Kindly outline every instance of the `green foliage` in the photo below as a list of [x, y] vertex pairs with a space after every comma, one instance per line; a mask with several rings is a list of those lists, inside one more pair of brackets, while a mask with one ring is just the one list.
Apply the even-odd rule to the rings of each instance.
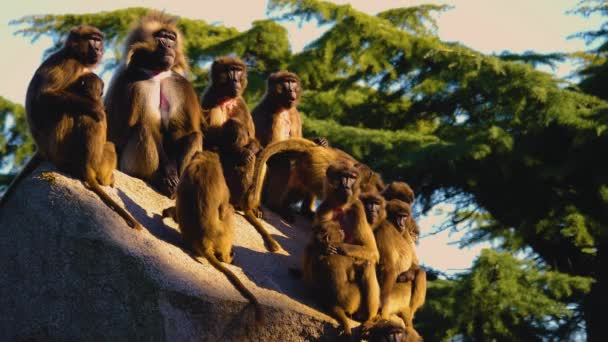
[[590, 278], [574, 277], [559, 273], [537, 268], [532, 262], [520, 261], [508, 253], [500, 253], [485, 248], [473, 267], [472, 272], [463, 276], [452, 293], [455, 299], [454, 310], [456, 324], [446, 333], [450, 338], [459, 335], [465, 336], [465, 340], [486, 341], [497, 341], [538, 340], [551, 335], [555, 328], [548, 324], [550, 318], [561, 320], [568, 320], [572, 314], [561, 300], [570, 297], [576, 292], [589, 291], [591, 283]]
[[31, 137], [27, 130], [26, 117], [24, 107], [18, 104], [13, 103], [0, 96], [0, 133], [0, 163], [0, 167], [4, 168], [8, 168], [9, 175], [4, 175], [4, 177], [0, 177], [0, 186], [7, 185], [10, 181], [14, 172], [14, 166], [22, 164], [25, 159], [34, 152], [35, 146]]

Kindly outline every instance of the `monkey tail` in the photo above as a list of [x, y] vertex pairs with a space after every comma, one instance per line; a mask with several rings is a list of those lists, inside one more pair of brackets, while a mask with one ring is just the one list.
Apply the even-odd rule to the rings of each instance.
[[270, 252], [275, 252], [280, 251], [281, 247], [268, 232], [263, 225], [259, 220], [253, 213], [251, 209], [244, 211], [244, 215], [246, 219], [258, 232], [262, 237], [267, 247]]
[[424, 269], [420, 267], [416, 275], [412, 285], [412, 293], [410, 303], [410, 310], [412, 319], [417, 309], [423, 305], [425, 301], [426, 294], [427, 288], [427, 278], [426, 273]]
[[259, 207], [261, 200], [261, 194], [266, 172], [266, 163], [270, 157], [276, 154], [284, 152], [307, 152], [311, 147], [320, 146], [310, 140], [302, 138], [291, 138], [286, 140], [275, 142], [268, 145], [263, 149], [257, 157], [256, 160], [252, 185], [249, 192], [248, 201], [248, 207], [253, 209]]
[[88, 170], [87, 172], [86, 183], [92, 191], [96, 193], [102, 200], [106, 205], [118, 213], [126, 222], [131, 228], [138, 230], [142, 230], [142, 227], [140, 223], [128, 213], [125, 209], [120, 206], [110, 197], [107, 194], [100, 186], [95, 177], [92, 171]]
[[256, 323], [260, 324], [264, 323], [265, 318], [263, 309], [255, 296], [250, 292], [236, 275], [222, 264], [215, 256], [214, 254], [207, 251], [205, 251], [204, 255], [211, 265], [219, 271], [222, 272], [233, 285], [241, 294], [244, 297], [250, 301], [254, 305], [255, 309], [255, 317]]
[[20, 172], [16, 175], [8, 186], [4, 194], [0, 199], [0, 208], [3, 207], [8, 198], [14, 191], [19, 182], [26, 176], [32, 172], [43, 160], [42, 155], [37, 150], [33, 155], [28, 161]]

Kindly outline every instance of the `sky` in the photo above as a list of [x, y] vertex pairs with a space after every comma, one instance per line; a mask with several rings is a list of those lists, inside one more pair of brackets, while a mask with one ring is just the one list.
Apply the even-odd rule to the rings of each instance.
[[[333, 1], [339, 3], [348, 3], [358, 10], [371, 14], [390, 8], [405, 7], [427, 3], [453, 5], [453, 9], [438, 15], [438, 34], [443, 41], [456, 41], [483, 53], [499, 53], [505, 50], [520, 53], [531, 50], [541, 53], [581, 51], [587, 48], [581, 39], [567, 39], [574, 33], [598, 28], [603, 20], [598, 17], [585, 18], [564, 13], [576, 6], [577, 0], [378, 0], [356, 0], [352, 1]], [[267, 18], [266, 11], [267, 0], [216, 1], [200, 0], [175, 0], [169, 1], [147, 0], [108, 1], [62, 0], [44, 1], [18, 0], [4, 6], [0, 14], [0, 41], [3, 47], [1, 60], [4, 68], [0, 82], [0, 95], [14, 102], [23, 104], [27, 85], [35, 70], [41, 62], [43, 51], [51, 45], [50, 39], [42, 38], [33, 44], [25, 37], [13, 35], [19, 27], [8, 23], [27, 15], [44, 14], [90, 13], [138, 6], [158, 9], [176, 15], [234, 27], [242, 31], [250, 28], [252, 21]], [[469, 248], [460, 249], [454, 242], [462, 238], [462, 233], [444, 232], [428, 236], [443, 220], [449, 207], [418, 219], [424, 235], [418, 247], [419, 259], [425, 264], [451, 274], [467, 269], [481, 249], [490, 245], [482, 244]], [[288, 31], [292, 51], [301, 51], [305, 45], [319, 36], [325, 30], [314, 23], [297, 23], [283, 22]], [[546, 69], [559, 77], [567, 76], [573, 69], [572, 64], [564, 63], [554, 70]]]

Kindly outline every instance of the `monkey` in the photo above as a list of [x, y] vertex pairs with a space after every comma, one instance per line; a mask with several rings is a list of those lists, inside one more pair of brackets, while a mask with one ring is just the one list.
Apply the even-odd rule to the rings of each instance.
[[[301, 82], [297, 74], [287, 71], [280, 71], [271, 74], [267, 80], [267, 89], [262, 99], [252, 112], [256, 135], [263, 147], [271, 143], [292, 138], [302, 138], [302, 118], [297, 108], [302, 92]], [[265, 204], [275, 211], [281, 211], [281, 198], [288, 196], [289, 189], [284, 187], [288, 181], [290, 172], [292, 171], [293, 159], [276, 157], [268, 160], [268, 174], [264, 188], [264, 198]], [[327, 138], [319, 137], [312, 140], [321, 146], [328, 147]], [[310, 216], [310, 212], [304, 211], [304, 213]]]
[[261, 148], [257, 140], [250, 141], [247, 129], [237, 118], [231, 118], [224, 123], [223, 133], [220, 137], [219, 150], [220, 158], [226, 182], [230, 192], [230, 203], [237, 209], [243, 211], [245, 217], [260, 234], [264, 240], [265, 244], [269, 251], [276, 252], [281, 249], [280, 245], [276, 242], [257, 218], [262, 215], [259, 206], [249, 206], [247, 195], [253, 182], [253, 176], [255, 165], [255, 156]]
[[236, 57], [224, 56], [215, 59], [211, 65], [210, 76], [210, 81], [201, 98], [205, 126], [204, 127], [204, 147], [211, 149], [217, 146], [221, 137], [224, 125], [230, 118], [238, 118], [246, 128], [249, 137], [249, 141], [252, 142], [256, 139], [255, 128], [251, 114], [242, 96], [247, 84], [247, 69], [245, 63]]
[[106, 205], [118, 213], [131, 228], [142, 230], [141, 224], [111, 198], [100, 186], [114, 184], [113, 171], [116, 166], [116, 155], [114, 145], [106, 141], [106, 114], [101, 99], [103, 88], [103, 81], [90, 70], [98, 65], [103, 55], [103, 33], [95, 27], [83, 25], [71, 29], [63, 48], [46, 59], [36, 71], [28, 87], [26, 95], [26, 110], [28, 123], [37, 148], [36, 153], [9, 187], [2, 200], [4, 202], [21, 179], [32, 171], [44, 160], [50, 161], [61, 171], [82, 180], [86, 186], [98, 195]]
[[392, 321], [381, 319], [371, 324], [363, 326], [361, 336], [363, 340], [370, 342], [421, 342], [422, 339], [418, 332], [411, 327], [407, 326], [402, 326]]
[[[352, 287], [348, 281], [352, 272], [348, 271], [349, 263], [345, 266], [330, 265], [330, 270], [321, 266], [315, 260], [319, 258], [318, 248], [316, 254], [314, 248], [306, 248], [303, 259], [303, 275], [305, 280], [319, 283], [318, 285], [328, 290], [333, 300], [329, 301], [331, 312], [343, 326], [345, 334], [351, 336], [351, 330], [347, 315], [362, 312], [368, 321], [376, 316], [379, 308], [379, 287], [376, 277], [375, 270], [379, 257], [373, 232], [367, 222], [363, 205], [358, 198], [359, 184], [359, 172], [352, 161], [344, 160], [331, 164], [326, 171], [325, 188], [325, 196], [316, 213], [313, 222], [313, 227], [326, 227], [339, 226], [344, 235], [342, 242], [335, 244], [330, 244], [326, 250], [329, 254], [349, 257], [359, 270], [356, 277], [356, 287]], [[321, 296], [321, 300], [326, 301], [329, 299]], [[317, 293], [327, 293], [327, 291], [320, 291]], [[322, 278], [327, 275], [330, 279]]]
[[286, 71], [280, 71], [271, 74], [267, 80], [267, 87], [266, 92], [260, 102], [252, 111], [252, 115], [255, 127], [256, 136], [263, 147], [273, 142], [295, 137], [302, 138], [302, 121], [301, 116], [297, 109], [297, 106], [301, 97], [302, 90], [300, 80], [296, 74]]
[[202, 150], [202, 136], [200, 124], [202, 113], [195, 90], [189, 81], [183, 75], [189, 69], [182, 49], [183, 39], [175, 24], [175, 19], [159, 12], [151, 12], [130, 32], [125, 45], [125, 60], [113, 76], [105, 101], [108, 117], [108, 137], [115, 145], [118, 153], [120, 170], [132, 176], [145, 180], [165, 196], [174, 198], [179, 176], [192, 156], [198, 151]]
[[382, 196], [387, 200], [398, 199], [411, 205], [415, 198], [415, 194], [411, 187], [407, 183], [403, 182], [394, 181], [387, 185], [383, 191], [382, 189]]
[[411, 214], [411, 209], [408, 203], [394, 199], [386, 202], [387, 217], [378, 227], [374, 233], [380, 257], [378, 272], [381, 296], [381, 318], [388, 319], [394, 314], [401, 318], [406, 326], [413, 327], [413, 317], [417, 309], [423, 304], [426, 293], [426, 274], [423, 269], [418, 266], [418, 260], [415, 249], [415, 244], [409, 233], [411, 224], [415, 224]]
[[244, 285], [234, 273], [224, 266], [221, 262], [232, 263], [233, 259], [232, 245], [234, 234], [234, 209], [230, 203], [230, 192], [225, 182], [220, 160], [218, 154], [208, 151], [196, 152], [182, 174], [177, 188], [176, 205], [163, 211], [163, 217], [171, 217], [177, 222], [185, 244], [196, 257], [205, 257], [213, 267], [224, 274], [240, 293], [254, 305], [256, 312], [256, 320], [259, 324], [264, 320], [262, 308], [257, 299]]
[[359, 198], [363, 204], [365, 211], [367, 221], [372, 229], [374, 232], [386, 218], [386, 211], [385, 207], [386, 203], [385, 199], [377, 193], [373, 192], [367, 192], [359, 194]]
[[[394, 181], [385, 187], [381, 194], [387, 200], [397, 199], [409, 204], [411, 206], [415, 198], [415, 194], [411, 187], [407, 183]], [[410, 235], [416, 243], [418, 241], [420, 233], [419, 227], [414, 220], [413, 223], [408, 226]]]
[[324, 198], [324, 182], [326, 171], [332, 162], [345, 162], [352, 163], [358, 170], [360, 179], [359, 186], [363, 191], [380, 191], [385, 187], [379, 174], [375, 173], [366, 165], [358, 162], [347, 153], [335, 148], [321, 146], [314, 142], [303, 138], [291, 138], [287, 140], [272, 143], [264, 148], [257, 157], [256, 168], [250, 200], [258, 204], [260, 203], [262, 185], [255, 182], [264, 180], [266, 172], [266, 163], [270, 157], [280, 153], [297, 156], [294, 168], [290, 173], [286, 188], [291, 191], [282, 194], [281, 207], [276, 211], [289, 221], [293, 221], [293, 215], [290, 210], [290, 206], [294, 201], [295, 195], [302, 194], [307, 196], [307, 203], [303, 204], [304, 213], [308, 216], [314, 216], [313, 207], [316, 197]]
[[237, 118], [231, 118], [224, 125], [223, 134], [218, 137], [218, 144], [212, 151], [218, 154], [223, 171], [224, 179], [229, 191], [229, 201], [234, 208], [243, 211], [243, 215], [246, 219], [258, 232], [262, 237], [266, 246], [269, 251], [274, 252], [280, 251], [281, 247], [277, 241], [270, 235], [258, 218], [261, 217], [261, 211], [258, 204], [250, 204], [248, 195], [253, 182], [253, 174], [256, 160], [255, 155], [261, 148], [255, 140], [253, 144], [249, 143], [249, 138], [246, 127]]

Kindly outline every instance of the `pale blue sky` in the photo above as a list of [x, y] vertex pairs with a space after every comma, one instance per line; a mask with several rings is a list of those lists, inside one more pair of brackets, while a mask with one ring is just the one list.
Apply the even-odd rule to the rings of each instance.
[[[389, 0], [382, 1], [357, 0], [353, 1], [334, 1], [341, 3], [350, 3], [354, 8], [372, 14], [389, 8], [411, 6], [423, 3], [450, 4], [455, 8], [438, 16], [439, 36], [445, 41], [458, 41], [483, 53], [495, 53], [507, 50], [519, 53], [530, 50], [542, 53], [559, 52], [570, 52], [585, 49], [584, 43], [578, 39], [567, 40], [568, 35], [581, 31], [598, 28], [602, 18], [585, 18], [564, 13], [574, 7], [578, 1], [570, 0]], [[18, 103], [23, 103], [27, 85], [34, 71], [41, 62], [42, 53], [50, 44], [50, 39], [41, 39], [32, 45], [27, 39], [12, 34], [18, 27], [8, 25], [9, 21], [26, 15], [41, 14], [85, 13], [111, 10], [128, 7], [140, 6], [165, 10], [169, 13], [194, 19], [202, 19], [210, 23], [216, 22], [242, 30], [248, 29], [253, 20], [266, 18], [266, 0], [219, 1], [197, 0], [190, 1], [182, 0], [165, 1], [151, 0], [106, 1], [62, 0], [47, 1], [17, 0], [5, 4], [0, 14], [0, 41], [3, 47], [2, 60], [4, 68], [0, 82], [0, 95]], [[461, 250], [457, 246], [446, 243], [460, 239], [460, 234], [443, 233], [422, 238], [418, 249], [421, 261], [426, 264], [450, 273], [469, 267], [473, 259], [485, 245]], [[323, 30], [311, 24], [298, 25], [294, 23], [283, 23], [289, 31], [289, 39], [294, 51], [300, 51], [305, 44], [317, 37]], [[429, 215], [420, 219], [422, 232], [430, 232], [442, 219], [443, 215]], [[562, 77], [568, 74], [572, 66], [564, 63], [555, 72], [557, 76]]]

